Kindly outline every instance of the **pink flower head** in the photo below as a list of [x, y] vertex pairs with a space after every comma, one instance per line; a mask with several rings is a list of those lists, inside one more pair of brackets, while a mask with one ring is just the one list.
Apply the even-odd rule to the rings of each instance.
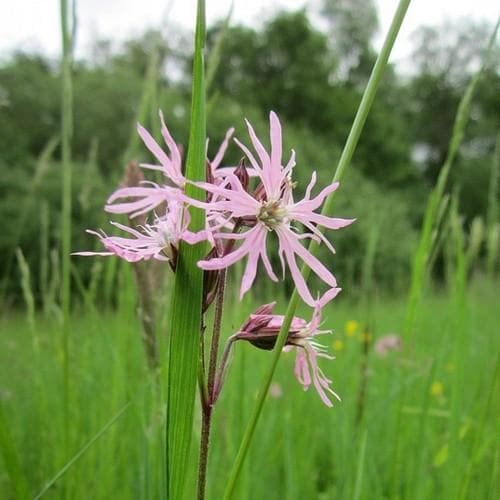
[[389, 352], [394, 350], [398, 351], [402, 349], [403, 345], [402, 339], [399, 335], [395, 334], [388, 334], [381, 337], [375, 342], [375, 352], [382, 357], [385, 357]]
[[88, 233], [96, 235], [101, 241], [107, 251], [103, 252], [78, 252], [73, 255], [92, 256], [96, 255], [103, 256], [115, 255], [129, 262], [136, 262], [142, 260], [148, 260], [152, 258], [164, 261], [169, 261], [174, 264], [179, 242], [183, 240], [190, 244], [194, 244], [206, 239], [208, 235], [205, 231], [194, 233], [188, 230], [189, 220], [189, 214], [179, 202], [171, 201], [164, 217], [156, 217], [154, 224], [146, 224], [135, 229], [112, 221], [112, 224], [132, 236], [131, 237], [115, 236], [109, 236], [104, 233], [88, 230]]
[[[273, 231], [277, 236], [279, 243], [279, 254], [284, 274], [286, 262], [302, 299], [312, 307], [316, 303], [299, 269], [297, 257], [307, 264], [317, 276], [329, 286], [326, 297], [336, 293], [337, 283], [332, 273], [302, 245], [301, 240], [307, 238], [324, 242], [330, 250], [334, 252], [332, 245], [318, 229], [315, 225], [320, 225], [330, 229], [338, 229], [351, 224], [353, 220], [328, 217], [314, 212], [320, 207], [327, 196], [338, 188], [338, 182], [325, 187], [316, 197], [311, 198], [311, 192], [316, 182], [316, 174], [314, 173], [305, 194], [304, 200], [293, 202], [291, 175], [295, 162], [295, 155], [293, 151], [286, 166], [282, 166], [282, 143], [281, 126], [276, 113], [270, 112], [270, 132], [271, 152], [267, 152], [247, 120], [247, 125], [250, 137], [258, 157], [258, 161], [247, 147], [236, 140], [250, 162], [251, 166], [261, 183], [253, 195], [249, 194], [235, 175], [228, 173], [226, 177], [228, 181], [225, 186], [206, 183], [195, 183], [200, 187], [217, 196], [217, 203], [203, 207], [207, 210], [207, 219], [217, 218], [214, 213], [229, 214], [236, 221], [245, 221], [246, 226], [254, 226], [242, 233], [220, 232], [213, 234], [217, 238], [241, 241], [241, 245], [226, 255], [198, 262], [201, 268], [207, 270], [216, 270], [226, 268], [247, 256], [247, 263], [240, 287], [240, 298], [251, 288], [256, 275], [258, 262], [261, 260], [269, 277], [274, 281], [278, 280], [273, 270], [268, 256], [266, 243], [268, 234]], [[295, 221], [303, 225], [311, 232], [300, 235], [292, 224]]]
[[[330, 333], [330, 331], [319, 330], [321, 319], [321, 304], [316, 303], [311, 321], [309, 322], [299, 317], [293, 318], [288, 334], [285, 351], [296, 350], [295, 375], [306, 391], [312, 383], [324, 403], [329, 407], [333, 406], [328, 394], [340, 400], [338, 395], [330, 388], [331, 381], [325, 375], [318, 364], [318, 358], [335, 359], [327, 354], [326, 347], [316, 342], [314, 337], [321, 334]], [[246, 340], [256, 347], [267, 350], [273, 349], [280, 330], [283, 324], [284, 316], [272, 314], [275, 302], [259, 307], [242, 326], [240, 330], [233, 336], [231, 340]]]

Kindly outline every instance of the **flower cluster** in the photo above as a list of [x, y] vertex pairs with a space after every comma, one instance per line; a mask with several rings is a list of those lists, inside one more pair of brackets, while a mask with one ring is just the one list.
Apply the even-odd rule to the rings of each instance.
[[[205, 182], [188, 180], [183, 176], [181, 151], [169, 131], [160, 112], [161, 132], [166, 145], [166, 152], [143, 126], [138, 125], [138, 132], [145, 145], [157, 160], [156, 164], [141, 164], [142, 168], [160, 171], [165, 179], [163, 185], [143, 180], [140, 185], [119, 188], [108, 198], [105, 209], [108, 213], [128, 214], [130, 220], [148, 214], [151, 222], [131, 227], [116, 223], [111, 223], [124, 232], [124, 236], [109, 236], [103, 232], [88, 231], [98, 237], [105, 248], [105, 252], [79, 252], [78, 255], [115, 255], [130, 262], [152, 259], [168, 261], [174, 270], [178, 246], [181, 241], [191, 244], [208, 241], [212, 250], [197, 264], [209, 274], [215, 274], [242, 260], [246, 261], [240, 287], [240, 298], [249, 291], [254, 283], [260, 261], [271, 281], [278, 281], [268, 250], [268, 238], [276, 237], [278, 245], [278, 256], [283, 278], [288, 270], [300, 296], [307, 305], [314, 308], [313, 319], [308, 323], [295, 317], [286, 345], [297, 349], [295, 374], [306, 390], [312, 382], [325, 404], [332, 405], [325, 392], [335, 395], [329, 386], [330, 382], [318, 367], [317, 357], [329, 357], [313, 339], [317, 332], [322, 307], [341, 291], [331, 270], [309, 251], [303, 243], [309, 239], [325, 244], [333, 254], [335, 249], [319, 228], [338, 229], [351, 224], [354, 220], [329, 217], [318, 212], [326, 197], [338, 188], [338, 183], [332, 183], [313, 195], [316, 179], [315, 171], [302, 199], [295, 202], [294, 193], [293, 170], [295, 166], [295, 154], [293, 150], [287, 163], [283, 165], [281, 125], [276, 113], [270, 112], [270, 151], [266, 150], [250, 123], [246, 122], [253, 149], [234, 139], [245, 157], [238, 167], [221, 167], [223, 158], [234, 130], [230, 128], [213, 161], [207, 160], [207, 177]], [[256, 312], [250, 317], [249, 324], [240, 331], [238, 339], [248, 340], [260, 347], [273, 348], [280, 317]], [[307, 265], [327, 286], [322, 296], [310, 290], [299, 269], [299, 260]], [[189, 206], [204, 209], [206, 224], [203, 230], [195, 233], [189, 230]], [[206, 192], [204, 202], [187, 197], [184, 188], [189, 181]], [[253, 334], [250, 330], [259, 321], [263, 322]], [[261, 306], [266, 310], [271, 306]]]

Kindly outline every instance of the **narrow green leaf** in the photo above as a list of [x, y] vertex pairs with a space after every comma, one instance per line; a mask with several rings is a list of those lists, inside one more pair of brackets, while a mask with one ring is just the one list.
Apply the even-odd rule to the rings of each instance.
[[[166, 477], [167, 497], [171, 499], [182, 499], [185, 480], [188, 466], [192, 433], [195, 396], [197, 392], [197, 380], [201, 323], [201, 305], [203, 289], [203, 271], [197, 267], [197, 262], [203, 258], [206, 252], [206, 244], [200, 244], [192, 246], [181, 244], [178, 255], [174, 290], [171, 304], [167, 399], [166, 444]], [[205, 146], [206, 128], [205, 105], [204, 66], [203, 52], [205, 36], [205, 5], [203, 0], [198, 0], [194, 59], [190, 134], [186, 170], [186, 178], [193, 180], [205, 179]], [[204, 216], [201, 210], [191, 208], [191, 229], [195, 231], [204, 228]], [[185, 189], [189, 196], [201, 199], [203, 193], [189, 184]]]
[[355, 485], [353, 496], [353, 500], [358, 500], [361, 498], [362, 486], [364, 474], [364, 468], [366, 451], [367, 439], [367, 430], [365, 430], [362, 437], [358, 460]]

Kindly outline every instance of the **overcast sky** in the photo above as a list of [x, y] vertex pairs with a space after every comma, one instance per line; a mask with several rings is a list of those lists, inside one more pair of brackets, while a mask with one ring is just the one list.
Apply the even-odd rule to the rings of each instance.
[[[119, 41], [140, 33], [149, 27], [158, 27], [169, 9], [169, 19], [191, 29], [194, 23], [195, 0], [77, 0], [78, 29], [77, 46], [77, 57], [84, 56], [95, 38], [106, 38]], [[2, 0], [0, 8], [0, 56], [5, 56], [13, 49], [31, 50], [36, 49], [55, 57], [59, 54], [60, 46], [58, 0], [24, 0], [10, 1]], [[481, 20], [488, 20], [493, 24], [499, 14], [498, 3], [494, 0], [413, 0], [403, 26], [402, 31], [393, 52], [393, 61], [403, 60], [408, 54], [410, 47], [410, 34], [421, 24], [438, 24], [448, 17], [454, 19], [464, 17]], [[282, 7], [295, 9], [312, 3], [302, 0], [234, 0], [233, 22], [243, 22], [257, 27], [263, 18]], [[379, 11], [381, 31], [379, 40], [387, 29], [397, 4], [397, 0], [376, 0]], [[226, 15], [232, 0], [207, 0], [207, 16], [208, 24]]]

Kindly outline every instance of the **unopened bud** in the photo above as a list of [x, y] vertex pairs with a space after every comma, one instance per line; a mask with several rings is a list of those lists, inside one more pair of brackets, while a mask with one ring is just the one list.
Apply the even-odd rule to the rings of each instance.
[[[238, 332], [234, 336], [234, 340], [246, 340], [256, 347], [265, 350], [272, 350], [276, 343], [277, 338], [283, 324], [284, 316], [272, 314], [275, 302], [260, 306], [254, 313], [252, 313]], [[296, 345], [296, 335], [307, 325], [307, 321], [294, 316], [288, 332], [287, 345]]]
[[245, 163], [245, 159], [243, 157], [240, 161], [239, 166], [235, 169], [234, 174], [237, 177], [245, 191], [248, 192], [248, 188], [250, 179]]

